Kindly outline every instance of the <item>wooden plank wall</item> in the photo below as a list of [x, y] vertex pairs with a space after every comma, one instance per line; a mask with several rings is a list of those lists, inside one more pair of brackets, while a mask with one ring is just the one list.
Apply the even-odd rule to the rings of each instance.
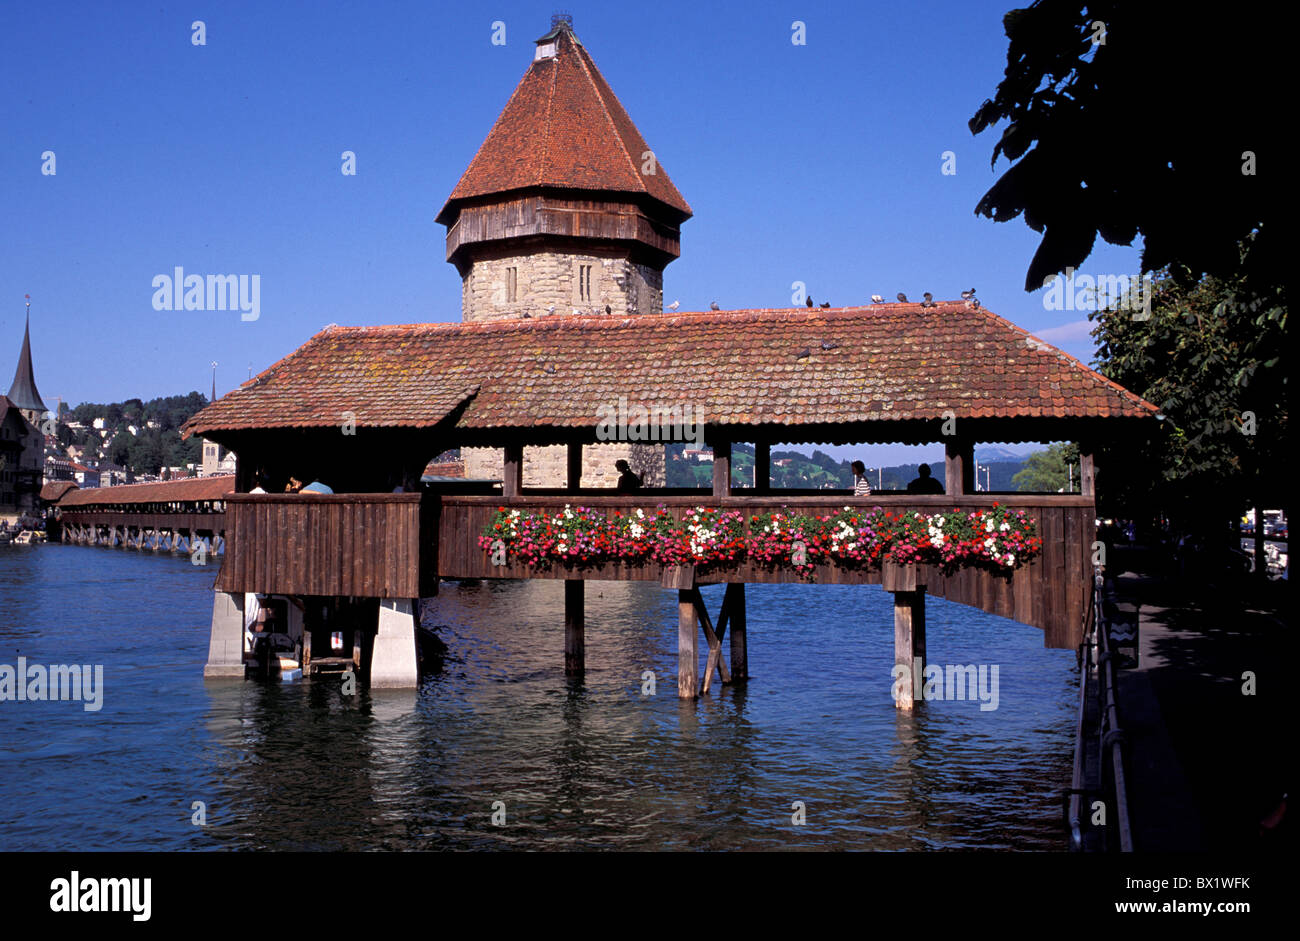
[[236, 494], [227, 498], [227, 554], [215, 588], [220, 591], [310, 595], [339, 595], [390, 598], [420, 598], [421, 541], [420, 494], [282, 494], [266, 495]]
[[651, 218], [632, 201], [593, 199], [569, 199], [550, 196], [530, 195], [483, 205], [462, 207], [447, 236], [446, 255], [448, 259], [465, 244], [543, 234], [606, 240], [635, 240], [654, 247], [674, 257], [679, 254], [679, 235], [676, 227]]

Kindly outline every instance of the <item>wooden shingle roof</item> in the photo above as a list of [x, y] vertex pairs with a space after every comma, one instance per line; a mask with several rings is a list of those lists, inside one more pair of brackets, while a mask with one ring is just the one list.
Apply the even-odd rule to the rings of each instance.
[[235, 476], [230, 474], [165, 481], [123, 485], [110, 487], [79, 489], [66, 493], [58, 502], [60, 508], [147, 503], [221, 500], [225, 495], [235, 491]]
[[794, 426], [941, 419], [949, 409], [959, 418], [1098, 418], [1151, 417], [1156, 407], [985, 308], [968, 309], [959, 300], [930, 307], [900, 303], [836, 309], [741, 310], [618, 317], [555, 317], [487, 322], [327, 328], [283, 360], [195, 415], [183, 428], [185, 435], [267, 428], [340, 427], [350, 414], [358, 427], [427, 428], [454, 418], [455, 428], [479, 430], [547, 426], [577, 428], [595, 426], [601, 405], [693, 406], [709, 424]]

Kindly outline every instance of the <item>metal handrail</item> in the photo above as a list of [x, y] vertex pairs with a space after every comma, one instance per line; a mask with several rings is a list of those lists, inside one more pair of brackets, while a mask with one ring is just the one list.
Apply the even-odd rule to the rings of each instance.
[[[1122, 747], [1125, 738], [1120, 723], [1116, 691], [1114, 661], [1102, 597], [1103, 577], [1099, 571], [1095, 576], [1087, 629], [1078, 649], [1080, 679], [1075, 731], [1075, 752], [1067, 815], [1072, 850], [1083, 850], [1083, 798], [1089, 791], [1086, 785], [1087, 690], [1090, 678], [1095, 675], [1097, 686], [1097, 702], [1100, 719], [1098, 730], [1102, 768], [1099, 785], [1105, 793], [1108, 767], [1116, 806], [1116, 826], [1121, 852], [1133, 852], [1132, 830]], [[1110, 761], [1106, 761], [1108, 749]]]
[[1105, 751], [1110, 748], [1110, 768], [1116, 805], [1116, 824], [1121, 852], [1134, 852], [1123, 754], [1124, 734], [1121, 727], [1117, 700], [1113, 653], [1105, 620], [1101, 612], [1101, 597], [1102, 577], [1099, 573], [1095, 578], [1094, 589], [1095, 629], [1100, 642], [1099, 685], [1098, 693], [1102, 716], [1100, 731], [1102, 760], [1105, 768]]

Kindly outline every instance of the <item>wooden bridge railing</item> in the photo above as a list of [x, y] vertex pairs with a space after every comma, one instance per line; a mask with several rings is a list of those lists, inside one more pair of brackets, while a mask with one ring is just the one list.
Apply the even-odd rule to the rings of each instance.
[[[1040, 557], [1007, 576], [969, 567], [948, 575], [929, 567], [919, 574], [928, 593], [1041, 628], [1048, 647], [1074, 648], [1082, 635], [1091, 580], [1091, 545], [1096, 538], [1094, 501], [1092, 495], [1040, 495], [983, 493], [963, 496], [898, 494], [874, 494], [870, 497], [765, 495], [714, 498], [706, 495], [666, 496], [639, 494], [597, 495], [524, 495], [518, 497], [484, 496], [442, 496], [438, 524], [438, 574], [450, 578], [580, 578], [606, 580], [661, 580], [663, 567], [657, 564], [554, 565], [540, 569], [516, 562], [495, 566], [477, 541], [500, 505], [523, 511], [562, 509], [566, 503], [606, 510], [652, 510], [662, 504], [679, 518], [695, 506], [734, 508], [746, 515], [784, 510], [822, 516], [848, 505], [934, 513], [952, 508], [987, 509], [994, 502], [1025, 511], [1037, 524], [1044, 548]], [[701, 575], [700, 582], [798, 582], [802, 578], [789, 568], [773, 568], [745, 561], [725, 569], [712, 568]], [[818, 584], [880, 584], [883, 570], [824, 564], [813, 569]]]
[[[1089, 495], [978, 494], [963, 496], [898, 494], [793, 496], [786, 494], [714, 498], [706, 495], [610, 494], [500, 496], [439, 493], [411, 494], [230, 494], [226, 505], [227, 553], [216, 587], [219, 591], [408, 598], [436, 595], [438, 578], [550, 578], [661, 581], [664, 567], [654, 563], [532, 567], [513, 561], [498, 567], [477, 541], [498, 508], [557, 511], [567, 503], [605, 510], [666, 507], [679, 518], [696, 505], [731, 507], [747, 515], [781, 510], [826, 515], [846, 505], [932, 512], [956, 508], [989, 508], [993, 501], [1025, 511], [1037, 524], [1044, 546], [1041, 556], [1008, 576], [971, 567], [947, 575], [929, 566], [917, 571], [927, 593], [1042, 628], [1047, 647], [1075, 647], [1082, 635], [1090, 587], [1092, 542], [1096, 539], [1094, 499]], [[748, 561], [700, 573], [700, 582], [795, 582], [801, 579], [793, 570]], [[824, 564], [813, 570], [819, 584], [880, 584], [883, 570]]]

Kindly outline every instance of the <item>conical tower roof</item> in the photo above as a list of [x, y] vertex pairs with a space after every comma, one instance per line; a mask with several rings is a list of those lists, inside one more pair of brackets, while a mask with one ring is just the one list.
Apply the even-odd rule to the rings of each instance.
[[[693, 214], [659, 162], [648, 158], [649, 147], [567, 21], [559, 21], [537, 43], [536, 57], [436, 219], [450, 226], [462, 201], [515, 191], [533, 189], [580, 190], [631, 195], [639, 200], [649, 198], [669, 208], [679, 223]], [[655, 172], [642, 172], [649, 165]]]
[[22, 345], [14, 379], [7, 396], [13, 405], [22, 410], [31, 410], [41, 412], [48, 411], [35, 384], [30, 345], [30, 315], [28, 314]]

